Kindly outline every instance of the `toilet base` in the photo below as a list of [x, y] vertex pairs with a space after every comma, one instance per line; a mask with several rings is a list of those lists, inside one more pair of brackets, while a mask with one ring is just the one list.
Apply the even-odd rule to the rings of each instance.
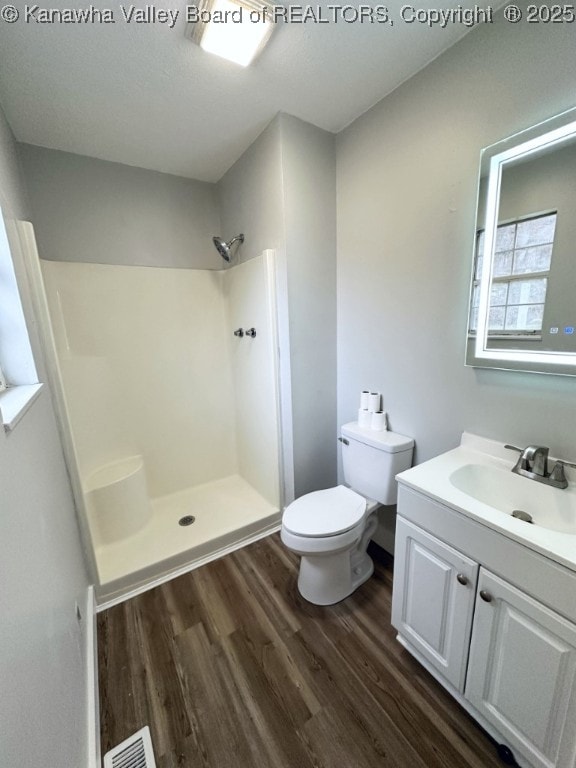
[[308, 601], [317, 605], [331, 605], [341, 601], [350, 595], [363, 583], [370, 578], [374, 570], [374, 565], [370, 557], [365, 553], [361, 561], [352, 568], [351, 561], [351, 554], [350, 550], [333, 555], [325, 556], [301, 556], [298, 584], [299, 593]]
[[302, 554], [298, 582], [298, 588], [301, 595], [310, 602], [317, 605], [331, 605], [341, 601], [350, 595], [362, 584], [370, 578], [374, 570], [374, 564], [366, 550], [371, 537], [377, 528], [377, 516], [373, 513], [368, 520], [361, 539], [355, 547], [331, 554], [309, 555]]

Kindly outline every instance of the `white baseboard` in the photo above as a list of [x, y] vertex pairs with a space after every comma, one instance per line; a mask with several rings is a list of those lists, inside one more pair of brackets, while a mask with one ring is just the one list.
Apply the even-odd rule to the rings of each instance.
[[96, 610], [96, 602], [93, 586], [88, 586], [86, 601], [85, 644], [85, 650], [87, 686], [87, 740], [88, 758], [87, 762], [88, 768], [101, 768], [100, 729], [98, 671], [97, 633]]

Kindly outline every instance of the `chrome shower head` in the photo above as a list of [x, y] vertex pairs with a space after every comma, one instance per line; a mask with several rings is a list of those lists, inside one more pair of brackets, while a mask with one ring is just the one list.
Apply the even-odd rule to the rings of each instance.
[[244, 234], [240, 234], [227, 242], [217, 235], [212, 238], [215, 246], [222, 258], [227, 262], [231, 262], [231, 255], [230, 250], [232, 245], [237, 241], [243, 244], [244, 240]]

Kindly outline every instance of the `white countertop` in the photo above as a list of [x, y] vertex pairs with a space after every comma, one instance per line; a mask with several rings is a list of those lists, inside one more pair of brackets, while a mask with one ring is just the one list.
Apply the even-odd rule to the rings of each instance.
[[[576, 571], [576, 534], [568, 533], [550, 529], [538, 524], [533, 525], [517, 519], [489, 504], [483, 502], [456, 487], [449, 478], [458, 470], [467, 465], [481, 465], [501, 470], [503, 486], [509, 482], [505, 473], [510, 473], [518, 457], [516, 453], [504, 448], [503, 444], [464, 432], [460, 446], [399, 474], [396, 478], [400, 484], [413, 489], [483, 524], [571, 569]], [[552, 508], [559, 499], [563, 507], [574, 500], [574, 514], [576, 519], [576, 486], [574, 472], [566, 468], [566, 474], [570, 486], [564, 490], [556, 489], [533, 480], [513, 475], [515, 484], [519, 481], [531, 485], [521, 486], [522, 490], [539, 494], [541, 498], [549, 499]], [[497, 495], [498, 488], [494, 487], [492, 491]], [[559, 498], [557, 494], [570, 494]], [[498, 474], [494, 473], [497, 486]]]

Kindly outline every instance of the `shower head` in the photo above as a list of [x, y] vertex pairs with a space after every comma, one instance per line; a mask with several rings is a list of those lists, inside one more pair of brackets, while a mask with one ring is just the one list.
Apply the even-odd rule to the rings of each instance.
[[230, 247], [237, 241], [243, 244], [244, 240], [244, 234], [239, 234], [227, 242], [224, 241], [221, 237], [217, 236], [213, 236], [213, 242], [218, 252], [222, 257], [225, 261], [230, 262], [231, 258]]

